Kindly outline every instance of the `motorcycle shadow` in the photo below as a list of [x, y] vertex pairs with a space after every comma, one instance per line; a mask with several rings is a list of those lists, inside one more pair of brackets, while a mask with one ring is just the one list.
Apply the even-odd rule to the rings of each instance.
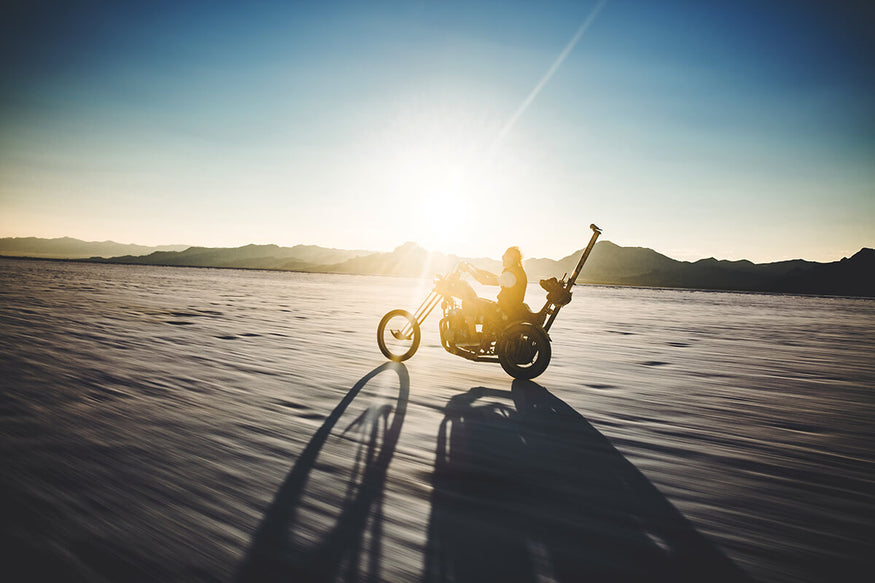
[[574, 409], [532, 381], [515, 380], [510, 391], [474, 388], [449, 400], [438, 436], [424, 578], [428, 583], [499, 581], [748, 581], [748, 577], [717, 548], [704, 538], [635, 466]]
[[[358, 580], [363, 572], [368, 580], [375, 580], [380, 572], [384, 488], [389, 464], [394, 454], [406, 412], [409, 393], [409, 376], [405, 365], [391, 362], [378, 367], [360, 380], [346, 395], [315, 434], [299, 457], [280, 488], [257, 530], [236, 578], [240, 581], [315, 581]], [[398, 374], [397, 384], [382, 377], [373, 389], [364, 390], [375, 378], [390, 370]]]

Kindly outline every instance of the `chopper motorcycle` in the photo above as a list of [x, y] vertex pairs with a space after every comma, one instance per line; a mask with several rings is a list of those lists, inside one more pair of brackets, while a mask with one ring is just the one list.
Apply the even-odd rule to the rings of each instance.
[[460, 263], [449, 274], [436, 277], [433, 289], [413, 314], [403, 309], [392, 310], [383, 316], [377, 328], [377, 343], [384, 356], [393, 361], [400, 362], [411, 358], [418, 350], [421, 340], [421, 326], [432, 312], [440, 305], [443, 316], [439, 322], [440, 343], [447, 352], [476, 362], [498, 362], [510, 376], [519, 379], [532, 379], [543, 373], [549, 364], [552, 351], [548, 332], [561, 308], [571, 302], [571, 290], [582, 268], [602, 231], [593, 223], [591, 237], [571, 277], [540, 279], [540, 285], [547, 293], [546, 302], [539, 312], [532, 312], [525, 303], [520, 313], [511, 315], [502, 313], [496, 304], [489, 302], [495, 309], [488, 309], [473, 322], [471, 313], [464, 309], [457, 293], [464, 267]]

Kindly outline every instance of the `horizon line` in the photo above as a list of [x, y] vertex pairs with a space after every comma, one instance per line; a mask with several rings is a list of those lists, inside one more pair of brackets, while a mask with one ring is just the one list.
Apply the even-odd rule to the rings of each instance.
[[[461, 258], [498, 260], [496, 258], [482, 255], [461, 255], [457, 253], [448, 253], [442, 250], [430, 249], [415, 241], [406, 241], [393, 247], [389, 250], [382, 250], [359, 248], [348, 248], [323, 245], [315, 243], [297, 243], [290, 245], [283, 245], [276, 243], [256, 243], [252, 242], [239, 245], [226, 246], [196, 245], [185, 243], [173, 243], [152, 245], [140, 243], [126, 243], [108, 239], [98, 241], [81, 239], [67, 235], [56, 237], [41, 237], [33, 235], [27, 236], [0, 236], [0, 240], [7, 239], [35, 239], [45, 241], [57, 241], [67, 239], [89, 244], [112, 244], [117, 245], [153, 248], [168, 247], [180, 247], [185, 249], [167, 252], [181, 252], [191, 248], [220, 249], [237, 249], [249, 246], [272, 246], [282, 248], [291, 248], [301, 246], [308, 246], [334, 250], [363, 252], [371, 254], [386, 253], [391, 253], [406, 245], [413, 244], [431, 254], [439, 254]], [[621, 248], [632, 249], [645, 249], [679, 262], [695, 263], [699, 261], [710, 260], [733, 262], [747, 262], [760, 265], [793, 261], [803, 261], [815, 263], [828, 263], [837, 262], [851, 257], [858, 252], [874, 248], [863, 245], [858, 249], [843, 257], [829, 261], [820, 261], [810, 260], [798, 257], [757, 262], [746, 258], [738, 259], [724, 259], [711, 256], [694, 259], [678, 259], [653, 248], [639, 245], [620, 245], [607, 239], [602, 239], [596, 244], [607, 243]], [[549, 260], [558, 261], [582, 250], [584, 246], [569, 252], [557, 259], [545, 256], [528, 256], [523, 260]]]

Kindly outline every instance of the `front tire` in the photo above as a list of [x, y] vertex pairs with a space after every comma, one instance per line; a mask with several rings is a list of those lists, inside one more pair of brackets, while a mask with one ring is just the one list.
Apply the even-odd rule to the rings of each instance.
[[519, 322], [511, 325], [502, 333], [497, 352], [500, 364], [507, 373], [517, 379], [533, 379], [545, 371], [549, 363], [551, 356], [551, 348], [550, 341], [546, 333], [541, 327], [523, 322]]
[[381, 319], [377, 331], [377, 343], [384, 356], [393, 361], [400, 362], [408, 359], [414, 355], [418, 348], [421, 340], [421, 331], [418, 322], [407, 310], [397, 309], [389, 312]]

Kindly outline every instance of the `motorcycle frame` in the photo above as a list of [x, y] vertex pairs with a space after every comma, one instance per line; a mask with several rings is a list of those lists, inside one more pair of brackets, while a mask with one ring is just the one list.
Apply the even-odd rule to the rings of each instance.
[[[456, 299], [452, 296], [439, 292], [436, 286], [419, 306], [414, 314], [414, 318], [420, 329], [425, 321], [438, 305], [442, 305], [445, 315], [449, 305], [456, 306]], [[599, 236], [603, 232], [594, 223], [589, 226], [593, 232], [591, 238], [570, 278], [560, 280], [563, 289], [570, 294], [573, 287]], [[556, 304], [548, 299], [540, 311], [533, 314], [533, 324], [542, 326], [544, 333], [548, 333], [560, 310], [565, 304]], [[445, 342], [440, 328], [441, 342], [446, 351], [470, 360], [480, 362], [500, 362], [493, 352], [472, 351], [449, 344]], [[412, 334], [409, 323], [400, 333], [404, 334]], [[493, 350], [496, 342], [492, 341], [488, 349]]]

